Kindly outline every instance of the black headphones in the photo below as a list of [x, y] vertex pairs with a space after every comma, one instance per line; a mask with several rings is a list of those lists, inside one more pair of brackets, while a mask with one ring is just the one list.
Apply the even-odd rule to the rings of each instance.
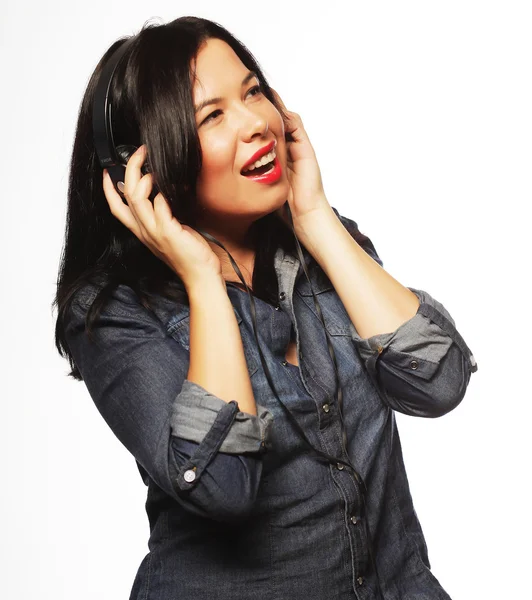
[[[101, 167], [107, 169], [115, 186], [124, 200], [123, 189], [127, 162], [138, 147], [131, 145], [115, 145], [112, 128], [112, 106], [109, 96], [109, 92], [113, 76], [119, 63], [136, 37], [132, 36], [123, 43], [112, 55], [102, 69], [94, 94], [93, 115], [93, 134], [95, 148]], [[311, 444], [298, 422], [277, 394], [257, 338], [255, 300], [244, 279], [238, 266], [230, 254], [222, 244], [212, 236], [200, 229], [195, 229], [202, 235], [215, 243], [226, 251], [234, 268], [246, 289], [251, 303], [251, 313], [254, 325], [254, 332], [264, 372], [275, 396], [310, 451], [325, 459], [331, 464], [337, 466], [344, 465], [352, 471], [362, 499], [361, 516], [366, 528], [369, 553], [375, 573], [379, 591], [382, 595], [371, 544], [371, 538], [366, 513], [366, 495], [367, 489], [364, 481], [349, 459], [339, 458], [322, 451]], [[296, 235], [296, 244], [301, 265], [309, 282], [317, 311], [325, 332], [330, 355], [333, 361], [337, 383], [336, 387], [344, 453], [347, 458], [347, 438], [342, 411], [342, 392], [334, 350], [331, 344], [322, 313], [311, 285], [303, 253]], [[142, 174], [147, 174], [150, 170], [146, 160], [141, 167]], [[149, 197], [152, 203], [158, 192], [155, 184]], [[373, 373], [368, 371], [375, 383], [378, 392], [379, 386]], [[289, 220], [294, 231], [291, 213], [288, 209]]]
[[[123, 190], [127, 161], [139, 147], [132, 145], [115, 145], [112, 124], [112, 106], [109, 95], [114, 73], [136, 36], [132, 36], [123, 43], [112, 55], [102, 69], [95, 91], [92, 114], [93, 134], [95, 149], [102, 169], [107, 169], [115, 188], [124, 200]], [[141, 167], [141, 171], [144, 175], [150, 172], [149, 162], [145, 160]], [[158, 192], [154, 184], [149, 197], [152, 203]]]

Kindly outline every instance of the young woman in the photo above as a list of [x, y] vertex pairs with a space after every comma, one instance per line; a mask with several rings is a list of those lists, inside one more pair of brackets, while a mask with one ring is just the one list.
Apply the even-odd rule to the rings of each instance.
[[[370, 239], [359, 231], [356, 222], [340, 215], [326, 199], [316, 157], [299, 115], [286, 109], [248, 49], [220, 25], [204, 19], [185, 16], [167, 24], [143, 27], [115, 72], [112, 88], [114, 143], [141, 146], [127, 161], [125, 180], [118, 191], [95, 155], [91, 117], [95, 86], [104, 65], [124, 40], [111, 45], [92, 75], [81, 106], [71, 164], [66, 237], [57, 290], [56, 348], [70, 361], [71, 376], [84, 381], [101, 415], [135, 459], [148, 490], [146, 508], [150, 525], [149, 551], [139, 567], [130, 599], [340, 599], [433, 600], [450, 598], [431, 571], [425, 540], [410, 494], [393, 411], [421, 417], [441, 417], [461, 403], [476, 363], [447, 310], [423, 290], [405, 287], [385, 271]], [[220, 245], [200, 234], [198, 229], [218, 240]]]

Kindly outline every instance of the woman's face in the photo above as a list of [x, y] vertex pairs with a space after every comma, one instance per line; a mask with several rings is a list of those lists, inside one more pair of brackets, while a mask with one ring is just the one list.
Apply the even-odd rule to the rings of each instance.
[[[235, 239], [241, 238], [253, 221], [275, 211], [284, 204], [288, 197], [289, 183], [286, 172], [286, 158], [285, 129], [281, 115], [274, 106], [257, 87], [260, 81], [254, 76], [248, 78], [249, 71], [240, 60], [228, 44], [218, 39], [209, 39], [198, 54], [196, 62], [196, 79], [193, 90], [193, 100], [196, 107], [206, 100], [213, 98], [221, 98], [217, 102], [201, 108], [195, 115], [202, 152], [202, 167], [197, 183], [197, 196], [201, 207], [200, 220], [204, 226], [209, 225], [217, 232], [233, 232]], [[260, 183], [241, 174], [242, 168], [254, 154], [272, 141], [281, 167], [281, 177], [273, 183]]]

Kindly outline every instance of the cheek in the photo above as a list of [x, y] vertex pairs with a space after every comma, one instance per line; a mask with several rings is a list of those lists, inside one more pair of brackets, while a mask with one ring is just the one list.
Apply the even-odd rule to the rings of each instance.
[[232, 174], [234, 167], [234, 150], [233, 145], [221, 140], [211, 140], [202, 145], [202, 168], [201, 179], [207, 180], [225, 175]]

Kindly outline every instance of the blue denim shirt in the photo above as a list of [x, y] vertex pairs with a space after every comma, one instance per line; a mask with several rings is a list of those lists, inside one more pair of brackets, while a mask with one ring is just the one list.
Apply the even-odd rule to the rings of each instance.
[[[221, 599], [322, 600], [352, 598], [367, 600], [380, 598], [367, 549], [371, 543], [381, 587], [385, 600], [441, 600], [450, 598], [432, 572], [423, 532], [412, 502], [394, 412], [432, 418], [444, 415], [461, 403], [476, 363], [447, 310], [425, 291], [411, 288], [421, 301], [417, 313], [394, 332], [360, 338], [332, 284], [318, 264], [306, 253], [306, 263], [338, 363], [349, 457], [367, 485], [366, 514], [362, 516], [360, 492], [351, 470], [319, 460], [307, 449], [269, 387], [256, 346], [247, 292], [229, 283], [227, 289], [241, 333], [247, 365], [257, 406], [257, 416], [239, 411], [238, 398], [226, 402], [186, 378], [189, 364], [189, 307], [160, 297], [154, 315], [143, 307], [132, 290], [121, 284], [98, 320], [93, 344], [84, 333], [84, 316], [98, 290], [87, 285], [71, 307], [66, 330], [68, 343], [93, 401], [113, 432], [134, 457], [147, 488], [146, 509], [150, 526], [149, 551], [139, 566], [129, 600]], [[255, 297], [256, 318], [262, 350], [280, 399], [289, 407], [313, 445], [335, 456], [344, 457], [335, 388], [335, 376], [326, 338], [299, 258], [278, 249], [274, 259], [280, 294], [276, 307]], [[359, 231], [356, 223], [334, 210], [353, 237], [382, 266], [371, 240]], [[299, 367], [286, 361], [285, 355], [292, 334], [297, 342]]]

